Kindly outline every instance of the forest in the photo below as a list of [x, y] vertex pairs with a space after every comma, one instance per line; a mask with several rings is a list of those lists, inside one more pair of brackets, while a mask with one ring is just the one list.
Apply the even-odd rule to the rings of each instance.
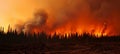
[[67, 54], [71, 54], [69, 53], [74, 54], [74, 53], [76, 54], [83, 53], [81, 54], [86, 54], [90, 53], [91, 54], [95, 53], [96, 54], [100, 53], [101, 54], [105, 53], [112, 54], [112, 53], [119, 54], [120, 46], [119, 48], [120, 42], [119, 44], [120, 40], [120, 36], [105, 36], [103, 35], [99, 37], [98, 36], [87, 33], [86, 32], [80, 35], [76, 32], [76, 33], [67, 34], [63, 35], [59, 35], [55, 33], [53, 34], [55, 35], [49, 35], [44, 32], [37, 33], [37, 34], [35, 33], [32, 34], [30, 33], [19, 32], [19, 34], [16, 30], [8, 29], [8, 32], [4, 32], [4, 30], [2, 27], [0, 30], [0, 53], [3, 54], [10, 54], [8, 53], [15, 54], [17, 53], [22, 54], [47, 54], [51, 53], [64, 54], [62, 53]]

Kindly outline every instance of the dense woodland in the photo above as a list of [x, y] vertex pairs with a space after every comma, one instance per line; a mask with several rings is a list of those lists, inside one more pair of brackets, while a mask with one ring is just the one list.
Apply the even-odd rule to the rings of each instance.
[[36, 42], [40, 43], [53, 42], [98, 42], [103, 41], [101, 42], [108, 41], [120, 41], [120, 36], [102, 36], [98, 38], [97, 36], [89, 34], [90, 33], [84, 33], [80, 35], [77, 34], [79, 33], [69, 34], [67, 37], [67, 34], [63, 35], [57, 35], [56, 33], [53, 35], [48, 35], [44, 32], [43, 32], [36, 34], [35, 33], [33, 34], [27, 33], [27, 34], [23, 32], [21, 32], [18, 34], [16, 30], [12, 30], [9, 26], [8, 28], [8, 32], [6, 33], [4, 32], [4, 28], [1, 27], [0, 30], [0, 43], [32, 43]]

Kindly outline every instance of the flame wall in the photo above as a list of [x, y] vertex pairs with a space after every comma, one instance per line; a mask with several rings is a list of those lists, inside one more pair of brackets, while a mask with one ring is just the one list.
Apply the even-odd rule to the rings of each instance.
[[120, 16], [120, 1], [118, 0], [15, 0], [14, 2], [9, 0], [3, 1], [4, 0], [0, 0], [1, 1], [0, 6], [1, 7], [0, 12], [1, 10], [0, 15], [1, 25], [5, 27], [8, 27], [5, 25], [11, 24], [12, 27], [18, 31], [32, 32], [39, 32], [43, 31], [47, 33], [53, 33], [55, 32], [63, 34], [66, 33], [73, 33], [77, 32], [81, 34], [81, 33], [85, 32], [92, 33], [98, 35], [104, 34], [105, 35], [119, 35], [120, 33], [120, 22], [119, 24]]

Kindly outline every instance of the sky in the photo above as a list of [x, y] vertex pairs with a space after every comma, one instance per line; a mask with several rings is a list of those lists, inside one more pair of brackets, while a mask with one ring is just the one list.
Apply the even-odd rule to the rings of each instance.
[[[96, 27], [99, 25], [99, 27], [103, 26], [104, 23], [107, 23], [107, 26], [112, 28], [113, 29], [112, 32], [115, 33], [120, 34], [120, 21], [119, 23], [120, 17], [120, 1], [118, 0], [0, 0], [0, 26], [3, 26], [5, 29], [6, 32], [9, 24], [12, 25], [10, 26], [16, 29], [17, 25], [19, 29], [19, 27], [24, 27], [23, 30], [26, 30], [26, 27], [29, 31], [29, 26], [27, 26], [28, 24], [33, 26], [34, 27], [36, 26], [32, 25], [33, 23], [34, 22], [36, 22], [36, 18], [35, 18], [34, 14], [39, 11], [41, 12], [41, 10], [46, 12], [45, 13], [47, 14], [48, 18], [46, 19], [39, 18], [41, 19], [37, 21], [46, 21], [46, 24], [44, 23], [45, 24], [42, 29], [45, 29], [46, 31], [47, 31], [59, 29], [59, 28], [63, 27], [67, 27], [65, 25], [71, 24], [69, 25], [70, 29], [68, 29], [69, 31], [72, 27], [73, 28], [79, 27], [80, 24], [80, 28], [87, 28], [87, 26]], [[47, 26], [49, 28], [46, 30], [46, 29]], [[89, 29], [85, 29], [83, 30], [87, 30]], [[39, 13], [42, 14], [44, 13]], [[77, 26], [74, 25], [76, 24]], [[72, 29], [75, 30], [77, 29]], [[35, 23], [33, 24], [37, 24]], [[64, 28], [63, 30], [65, 30]], [[41, 25], [41, 22], [40, 23]]]
[[11, 27], [14, 27], [15, 23], [22, 23], [26, 21], [32, 17], [33, 12], [39, 8], [45, 8], [46, 3], [45, 5], [44, 1], [40, 2], [42, 0], [0, 0], [0, 26], [4, 26], [5, 27], [5, 31], [10, 23]]

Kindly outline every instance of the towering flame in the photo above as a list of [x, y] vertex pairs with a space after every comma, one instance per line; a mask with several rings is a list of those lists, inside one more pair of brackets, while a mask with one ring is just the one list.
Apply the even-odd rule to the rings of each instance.
[[35, 33], [41, 32], [45, 32], [49, 34], [57, 33], [58, 34], [62, 34], [77, 33], [81, 34], [85, 32], [99, 36], [104, 35], [119, 35], [120, 33], [120, 22], [119, 24], [120, 16], [120, 1], [118, 0], [14, 0], [14, 2], [9, 0], [0, 0], [0, 25], [5, 27], [5, 30], [8, 30], [6, 29], [9, 24], [13, 27], [11, 28], [17, 29], [18, 32], [22, 31], [26, 32]]

